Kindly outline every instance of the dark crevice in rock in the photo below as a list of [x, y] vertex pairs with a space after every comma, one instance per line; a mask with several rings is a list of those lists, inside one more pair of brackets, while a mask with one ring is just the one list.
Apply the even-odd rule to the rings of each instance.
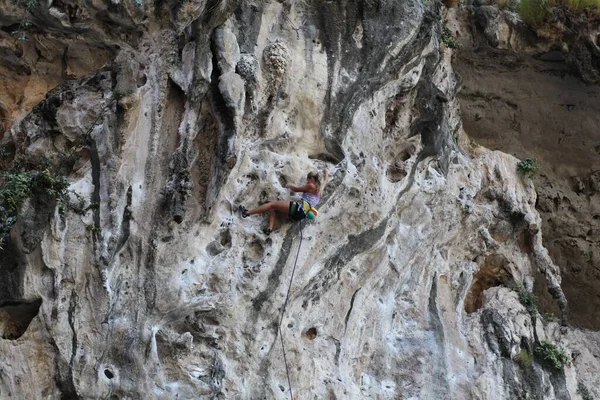
[[33, 318], [37, 316], [42, 300], [38, 299], [33, 301], [22, 301], [12, 300], [0, 302], [0, 338], [14, 340], [22, 336], [26, 331]]
[[434, 391], [437, 395], [436, 398], [442, 398], [451, 391], [448, 385], [447, 372], [445, 361], [445, 357], [441, 356], [441, 355], [445, 354], [445, 347], [444, 328], [439, 314], [437, 302], [437, 275], [434, 275], [432, 281], [428, 304], [429, 320], [437, 346], [437, 354], [433, 353], [434, 362], [433, 379]]
[[[389, 55], [388, 43], [400, 42], [402, 33], [395, 21], [406, 18], [406, 14], [416, 13], [409, 3], [388, 3], [382, 4], [352, 3], [343, 1], [339, 3], [331, 2], [319, 2], [316, 7], [317, 25], [328, 56], [328, 85], [325, 100], [324, 117], [321, 124], [320, 131], [325, 140], [327, 150], [340, 159], [344, 157], [339, 147], [357, 109], [361, 103], [384, 85], [400, 74], [408, 62], [417, 56], [428, 43], [434, 31], [433, 27], [437, 24], [438, 3], [431, 3], [432, 10], [426, 10], [417, 33], [393, 60], [389, 60], [381, 72], [382, 64]], [[339, 62], [347, 70], [356, 74], [356, 80], [337, 93], [333, 93], [333, 80], [335, 64]], [[354, 44], [353, 34], [358, 23], [364, 27], [362, 38], [362, 48], [358, 50]], [[396, 28], [385, 30], [386, 25]], [[343, 16], [343, 20], [332, 20]], [[332, 132], [330, 137], [325, 132]]]
[[212, 59], [213, 65], [210, 87], [207, 96], [207, 102], [206, 106], [211, 108], [207, 113], [213, 117], [212, 122], [209, 118], [203, 127], [199, 127], [201, 131], [193, 142], [199, 152], [195, 175], [198, 177], [200, 204], [204, 203], [203, 217], [206, 221], [220, 191], [222, 182], [226, 179], [235, 162], [230, 150], [230, 143], [235, 135], [234, 113], [228, 106], [219, 89], [219, 73], [216, 50], [213, 42], [212, 49], [213, 55]]
[[68, 366], [68, 375], [67, 379], [69, 380], [74, 388], [73, 367], [75, 358], [77, 353], [78, 347], [77, 331], [78, 331], [75, 327], [75, 313], [78, 297], [76, 291], [72, 289], [68, 311], [68, 322], [72, 332], [71, 344], [72, 346], [72, 351]]
[[23, 278], [26, 267], [25, 259], [20, 251], [10, 238], [6, 238], [3, 243], [3, 247], [0, 251], [0, 300], [11, 300], [23, 298]]
[[258, 317], [257, 313], [261, 311], [264, 304], [272, 295], [279, 286], [281, 275], [289, 257], [292, 245], [295, 237], [298, 236], [298, 229], [295, 228], [301, 226], [298, 224], [289, 229], [283, 241], [279, 255], [279, 257], [273, 269], [268, 278], [267, 287], [262, 291], [259, 294], [252, 302], [255, 313], [253, 319], [255, 322]]
[[[190, 181], [189, 161], [190, 155], [190, 144], [187, 131], [182, 138], [180, 137], [181, 142], [178, 148], [171, 156], [169, 164], [168, 180], [166, 184], [165, 193], [165, 200], [170, 210], [171, 216], [175, 222], [179, 223], [183, 222], [186, 210], [186, 201], [190, 194], [190, 189], [192, 185]], [[180, 136], [177, 132], [180, 127], [182, 116], [182, 111], [185, 105], [185, 94], [170, 78], [167, 83], [168, 89], [165, 112], [165, 121], [162, 126], [165, 132], [161, 132], [161, 136], [170, 137], [176, 137]], [[188, 127], [188, 129], [194, 129], [194, 127]]]
[[504, 389], [507, 398], [516, 399], [533, 399], [540, 400], [545, 398], [544, 394], [545, 380], [543, 371], [540, 366], [535, 363], [528, 367], [523, 367], [516, 364], [513, 360], [506, 358], [502, 358], [502, 377], [505, 383]]
[[49, 339], [50, 343], [54, 350], [54, 371], [57, 371], [53, 376], [56, 386], [60, 393], [60, 400], [75, 400], [80, 398], [78, 395], [72, 380], [71, 372], [58, 347], [54, 338], [50, 335]]
[[[92, 169], [91, 173], [94, 189], [91, 195], [91, 203], [94, 204], [100, 205], [100, 191], [101, 187], [100, 185], [101, 165], [98, 151], [96, 142], [90, 135], [86, 139], [86, 143], [89, 148], [90, 152], [90, 160]], [[98, 233], [100, 229], [100, 207], [95, 207], [93, 211], [93, 218], [95, 230]]]
[[[158, 229], [155, 228], [154, 232], [150, 237], [146, 246], [145, 269], [143, 276], [144, 276], [144, 295], [146, 303], [146, 310], [150, 313], [154, 310], [156, 302], [157, 291], [156, 284], [157, 284], [156, 279], [156, 238]], [[144, 246], [140, 244], [140, 251]], [[143, 259], [139, 259], [140, 264]]]
[[360, 290], [360, 288], [359, 287], [353, 294], [351, 298], [349, 309], [347, 313], [346, 314], [344, 321], [344, 334], [346, 333], [348, 321], [350, 317], [352, 309], [353, 309], [355, 299], [357, 294]]
[[480, 318], [480, 322], [484, 330], [483, 336], [490, 350], [495, 354], [506, 358], [510, 358], [510, 334], [505, 329], [508, 325], [504, 318], [496, 309], [487, 308], [482, 311]]
[[408, 175], [406, 186], [402, 189], [398, 197], [402, 197], [405, 193], [409, 191], [414, 183], [415, 174], [419, 163], [428, 157], [439, 156], [438, 162], [443, 173], [446, 174], [450, 164], [450, 154], [457, 146], [454, 141], [448, 128], [445, 116], [445, 105], [448, 100], [447, 96], [434, 85], [431, 78], [439, 59], [436, 55], [432, 55], [428, 61], [422, 74], [417, 90], [416, 107], [418, 111], [419, 118], [411, 125], [409, 137], [413, 136], [420, 135], [423, 148], [419, 153]]
[[305, 310], [310, 302], [314, 303], [318, 301], [321, 294], [327, 291], [335, 281], [340, 280], [340, 273], [342, 268], [350, 263], [355, 256], [364, 252], [371, 248], [384, 235], [387, 225], [388, 219], [386, 218], [375, 227], [367, 230], [356, 235], [349, 235], [347, 243], [325, 262], [324, 266], [318, 274], [311, 279], [303, 290], [301, 295], [304, 299], [302, 306]]
[[212, 392], [211, 399], [220, 399], [224, 398], [222, 391], [222, 383], [225, 376], [225, 371], [221, 360], [216, 350], [213, 353], [213, 361], [210, 367], [210, 385]]
[[561, 400], [571, 400], [571, 396], [567, 386], [564, 368], [559, 371], [553, 370], [550, 374], [550, 379], [552, 386], [554, 390], [555, 398]]
[[127, 241], [130, 235], [130, 229], [132, 214], [131, 210], [132, 200], [132, 186], [129, 186], [126, 195], [126, 204], [123, 211], [122, 218], [121, 227], [121, 231], [114, 251], [112, 254], [113, 259], [121, 250]]
[[236, 9], [235, 13], [236, 19], [239, 24], [239, 28], [237, 34], [236, 34], [241, 53], [253, 53], [257, 42], [261, 27], [264, 6], [262, 2], [250, 3], [252, 2], [241, 2], [240, 7]]

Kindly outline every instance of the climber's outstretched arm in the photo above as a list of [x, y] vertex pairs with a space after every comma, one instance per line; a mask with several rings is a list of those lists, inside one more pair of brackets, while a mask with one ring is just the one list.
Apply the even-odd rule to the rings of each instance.
[[323, 171], [323, 181], [321, 185], [320, 186], [319, 193], [321, 196], [324, 190], [324, 189], [328, 182], [328, 172], [327, 168], [324, 168]]

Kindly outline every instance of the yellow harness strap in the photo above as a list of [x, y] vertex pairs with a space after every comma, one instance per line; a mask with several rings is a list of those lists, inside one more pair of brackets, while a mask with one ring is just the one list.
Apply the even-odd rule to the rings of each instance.
[[306, 215], [309, 211], [312, 211], [315, 216], [318, 216], [318, 211], [309, 204], [306, 200], [302, 199], [302, 204]]

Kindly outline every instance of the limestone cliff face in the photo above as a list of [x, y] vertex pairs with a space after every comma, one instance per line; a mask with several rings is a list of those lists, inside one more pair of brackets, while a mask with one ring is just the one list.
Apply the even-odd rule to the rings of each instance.
[[[600, 146], [598, 102], [600, 86], [586, 84], [599, 70], [589, 68], [600, 63], [600, 49], [597, 45], [598, 24], [584, 28], [568, 25], [574, 21], [567, 20], [563, 26], [572, 36], [579, 32], [580, 37], [574, 38], [562, 35], [559, 28], [555, 27], [555, 38], [539, 38], [509, 11], [502, 12], [491, 6], [481, 6], [469, 18], [466, 11], [458, 10], [451, 19], [452, 30], [459, 36], [462, 46], [455, 59], [454, 65], [463, 79], [463, 87], [460, 93], [461, 108], [465, 129], [470, 136], [486, 147], [505, 151], [521, 158], [537, 157], [542, 168], [535, 180], [538, 197], [536, 206], [542, 217], [544, 242], [554, 260], [561, 269], [562, 287], [570, 305], [569, 310], [564, 316], [572, 325], [596, 330], [600, 329], [600, 316], [596, 311], [600, 305]], [[547, 311], [560, 313], [553, 305], [542, 302]], [[591, 54], [577, 56], [583, 47], [593, 50]], [[540, 285], [540, 296], [546, 290]], [[579, 18], [580, 26], [585, 19]]]
[[[533, 182], [517, 174], [514, 156], [471, 146], [463, 131], [457, 93], [461, 85], [450, 64], [451, 51], [440, 44], [442, 8], [437, 2], [339, 2], [130, 1], [42, 2], [34, 7], [3, 5], [3, 32], [13, 31], [25, 17], [33, 23], [24, 42], [3, 33], [2, 51], [19, 60], [19, 54], [39, 53], [45, 39], [62, 51], [62, 72], [46, 79], [41, 59], [3, 62], [3, 75], [57, 86], [38, 102], [13, 100], [22, 88], [9, 84], [1, 109], [11, 119], [1, 139], [13, 162], [67, 153], [80, 155], [68, 173], [71, 189], [85, 198], [84, 213], [34, 197], [25, 203], [2, 251], [0, 261], [0, 352], [0, 394], [1, 398], [230, 399], [286, 399], [292, 392], [297, 399], [432, 399], [577, 398], [578, 383], [594, 390], [599, 386], [598, 335], [550, 322], [524, 308], [512, 286], [542, 284], [552, 293], [554, 306], [567, 309], [559, 271], [543, 244]], [[261, 231], [267, 217], [238, 218], [237, 205], [254, 206], [271, 199], [290, 199], [286, 183], [301, 183], [307, 171], [327, 168], [331, 176], [316, 222], [283, 225], [268, 238]], [[574, 359], [556, 372], [535, 358], [531, 367], [515, 360], [544, 341], [556, 343]], [[68, 50], [75, 40], [91, 54], [77, 74], [67, 67], [81, 53]], [[280, 331], [286, 348], [287, 374], [280, 339]], [[279, 327], [289, 284], [289, 299]]]

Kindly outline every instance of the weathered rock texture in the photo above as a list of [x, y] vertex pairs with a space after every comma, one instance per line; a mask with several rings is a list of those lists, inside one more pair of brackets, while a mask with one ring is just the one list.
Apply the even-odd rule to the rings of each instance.
[[[26, 203], [0, 258], [1, 329], [0, 396], [4, 398], [116, 398], [288, 399], [290, 395], [278, 328], [292, 270], [296, 268], [281, 326], [295, 399], [421, 398], [434, 399], [575, 398], [579, 381], [592, 390], [599, 386], [597, 335], [532, 318], [510, 286], [543, 282], [553, 294], [555, 306], [566, 308], [559, 272], [543, 244], [534, 186], [517, 174], [515, 157], [481, 148], [471, 151], [462, 127], [456, 94], [460, 86], [450, 64], [450, 51], [439, 45], [441, 11], [437, 2], [351, 2], [333, 2], [108, 2], [53, 2], [53, 13], [43, 3], [29, 12], [41, 22], [29, 33], [32, 43], [43, 37], [78, 38], [111, 51], [110, 63], [82, 77], [65, 79], [31, 110], [24, 104], [2, 102], [15, 115], [28, 114], [8, 126], [2, 140], [16, 160], [76, 151], [81, 157], [70, 173], [71, 189], [85, 197], [89, 210], [82, 216], [63, 206], [49, 208], [34, 199]], [[327, 168], [331, 176], [316, 223], [284, 225], [268, 238], [260, 232], [266, 218], [238, 219], [235, 207], [291, 197], [284, 184], [302, 181], [307, 170]], [[515, 358], [546, 339], [578, 356], [561, 371], [552, 371], [535, 359], [532, 367], [520, 367]], [[22, 17], [22, 7], [7, 8], [2, 21], [6, 31]], [[6, 37], [6, 52], [15, 52], [22, 44]], [[40, 74], [28, 64], [29, 81]], [[38, 305], [37, 316], [26, 319]]]
[[[477, 9], [470, 19], [465, 11], [458, 11], [449, 23], [462, 45], [453, 63], [463, 79], [463, 87], [460, 96], [464, 127], [469, 135], [482, 145], [510, 153], [520, 158], [533, 157], [538, 159], [542, 168], [535, 179], [538, 198], [536, 206], [543, 219], [542, 227], [545, 245], [554, 261], [561, 269], [563, 279], [562, 287], [570, 305], [567, 317], [570, 324], [596, 330], [600, 329], [600, 314], [594, 311], [600, 307], [600, 160], [600, 117], [599, 111], [600, 86], [583, 83], [585, 76], [578, 66], [585, 62], [585, 57], [578, 61], [573, 58], [574, 44], [565, 42], [559, 47], [551, 39], [540, 39], [510, 12], [502, 12], [491, 6], [485, 6]], [[559, 314], [558, 309], [542, 301], [545, 310]]]

